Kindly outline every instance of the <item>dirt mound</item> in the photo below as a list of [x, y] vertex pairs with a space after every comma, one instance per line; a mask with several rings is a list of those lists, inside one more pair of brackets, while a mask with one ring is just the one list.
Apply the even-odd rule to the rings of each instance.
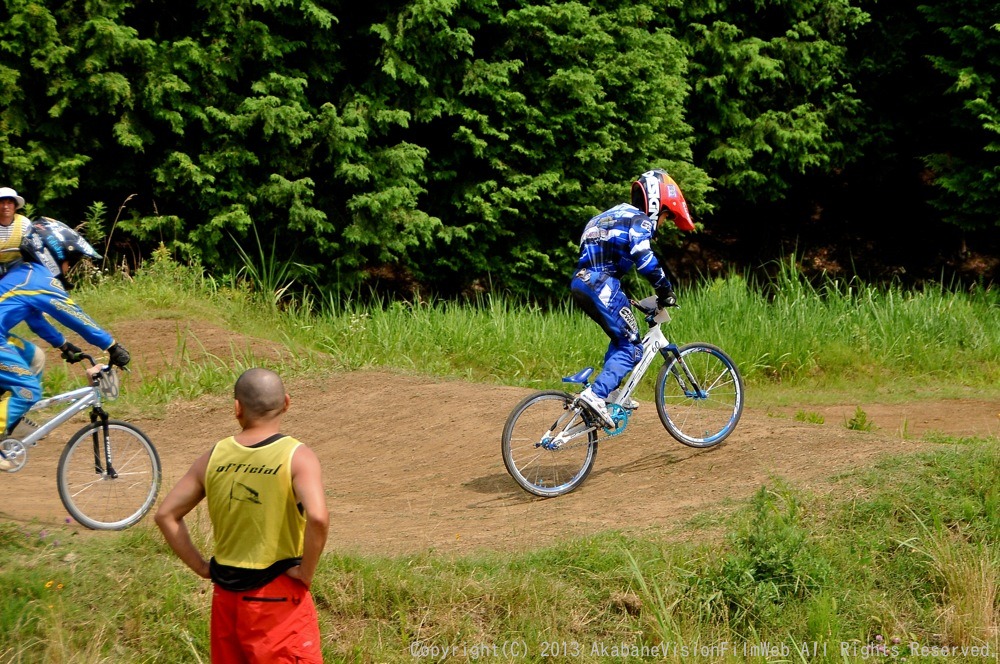
[[[611, 529], [634, 531], [673, 531], [698, 512], [724, 507], [751, 495], [761, 485], [777, 477], [814, 490], [831, 488], [834, 475], [869, 464], [878, 456], [927, 448], [929, 444], [902, 438], [901, 431], [913, 437], [929, 430], [966, 435], [996, 435], [1000, 429], [1000, 408], [996, 403], [967, 401], [891, 406], [860, 404], [881, 428], [873, 432], [849, 431], [844, 425], [859, 404], [827, 409], [823, 425], [795, 421], [795, 408], [775, 415], [747, 409], [736, 432], [719, 448], [698, 451], [675, 442], [662, 428], [652, 403], [643, 403], [624, 435], [601, 444], [593, 473], [578, 491], [547, 501], [526, 495], [507, 474], [500, 456], [500, 434], [508, 412], [530, 390], [360, 370], [323, 379], [289, 381], [292, 406], [283, 429], [310, 445], [322, 460], [332, 523], [329, 547], [344, 551], [392, 554], [430, 550], [461, 553], [479, 548], [509, 550], [543, 547], [567, 536], [581, 536]], [[115, 330], [136, 357], [135, 381], [170, 369], [186, 357], [273, 357], [283, 352], [273, 344], [239, 337], [205, 323], [157, 321]], [[164, 492], [171, 487], [199, 453], [217, 440], [236, 431], [231, 398], [221, 397], [171, 405], [161, 419], [136, 421], [156, 444], [164, 466]], [[29, 451], [29, 464], [19, 473], [0, 476], [0, 514], [2, 518], [63, 524], [66, 517], [55, 487], [55, 470], [63, 442], [76, 427], [70, 425]]]

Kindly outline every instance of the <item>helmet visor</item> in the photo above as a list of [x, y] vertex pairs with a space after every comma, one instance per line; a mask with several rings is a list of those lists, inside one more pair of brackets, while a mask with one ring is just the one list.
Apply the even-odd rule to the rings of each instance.
[[695, 230], [695, 227], [692, 219], [684, 196], [680, 188], [670, 176], [666, 176], [664, 181], [661, 185], [661, 193], [663, 206], [662, 211], [671, 213], [674, 222], [678, 229], [689, 232]]

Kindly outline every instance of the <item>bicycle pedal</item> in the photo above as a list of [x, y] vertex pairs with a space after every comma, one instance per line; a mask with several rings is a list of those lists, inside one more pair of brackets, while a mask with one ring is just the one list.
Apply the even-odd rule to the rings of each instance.
[[24, 445], [18, 440], [12, 438], [8, 438], [0, 442], [0, 470], [10, 473], [14, 473], [19, 471], [26, 465], [27, 459], [27, 451]]

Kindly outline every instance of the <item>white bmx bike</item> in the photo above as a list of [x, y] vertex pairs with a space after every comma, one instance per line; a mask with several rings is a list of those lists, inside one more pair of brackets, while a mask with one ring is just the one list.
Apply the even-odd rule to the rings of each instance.
[[28, 449], [72, 417], [90, 408], [90, 422], [74, 434], [65, 446], [57, 466], [57, 486], [60, 497], [69, 514], [79, 523], [91, 529], [104, 530], [121, 530], [137, 523], [153, 506], [161, 483], [161, 468], [159, 456], [149, 437], [133, 424], [111, 419], [103, 407], [103, 402], [117, 399], [119, 392], [119, 376], [117, 367], [97, 364], [91, 356], [85, 354], [80, 358], [90, 363], [87, 373], [90, 385], [37, 401], [28, 412], [33, 413], [63, 404], [69, 404], [41, 426], [18, 438], [10, 437], [0, 441], [0, 456], [6, 461], [11, 473], [21, 470], [27, 462]]
[[[671, 319], [666, 309], [657, 309], [655, 295], [631, 304], [643, 314], [649, 329], [642, 340], [643, 354], [641, 359], [608, 405], [615, 427], [606, 429], [601, 418], [574, 394], [557, 390], [540, 391], [529, 396], [516, 405], [508, 417], [502, 435], [502, 456], [508, 472], [525, 491], [541, 497], [554, 497], [570, 492], [582, 484], [592, 470], [600, 441], [623, 433], [636, 406], [631, 396], [656, 357], [661, 355], [665, 361], [658, 374], [654, 387], [657, 411], [663, 425], [673, 438], [690, 447], [707, 448], [719, 444], [733, 432], [741, 416], [744, 403], [744, 384], [735, 363], [722, 349], [709, 343], [697, 342], [678, 347], [667, 339], [660, 326]], [[594, 368], [589, 367], [561, 380], [587, 387]]]

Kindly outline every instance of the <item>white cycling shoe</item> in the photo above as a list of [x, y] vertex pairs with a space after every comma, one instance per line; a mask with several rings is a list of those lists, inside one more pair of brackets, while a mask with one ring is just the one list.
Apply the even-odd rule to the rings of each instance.
[[617, 403], [627, 410], [635, 410], [639, 408], [639, 403], [630, 396], [625, 398], [623, 401], [619, 402], [618, 397], [619, 390], [617, 389], [610, 393], [607, 399], [607, 403]]
[[608, 410], [604, 399], [600, 398], [592, 391], [591, 387], [588, 387], [579, 394], [578, 399], [581, 401], [601, 419], [603, 425], [607, 428], [615, 428], [615, 424]]

